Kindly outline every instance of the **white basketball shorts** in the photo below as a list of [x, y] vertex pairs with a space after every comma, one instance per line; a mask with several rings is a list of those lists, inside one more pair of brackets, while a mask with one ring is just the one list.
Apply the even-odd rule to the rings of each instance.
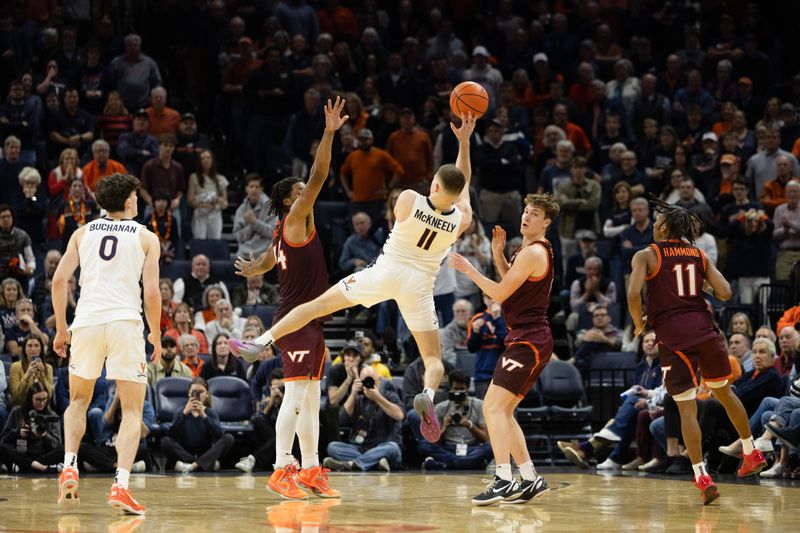
[[436, 274], [419, 270], [407, 265], [395, 262], [384, 255], [380, 255], [374, 264], [342, 279], [337, 284], [342, 294], [354, 304], [369, 307], [386, 300], [395, 300], [402, 315], [410, 331], [421, 332], [437, 330], [439, 326], [432, 293]]
[[69, 371], [78, 377], [89, 380], [98, 379], [105, 361], [107, 379], [147, 384], [144, 326], [142, 320], [119, 320], [93, 326], [80, 327], [72, 330]]

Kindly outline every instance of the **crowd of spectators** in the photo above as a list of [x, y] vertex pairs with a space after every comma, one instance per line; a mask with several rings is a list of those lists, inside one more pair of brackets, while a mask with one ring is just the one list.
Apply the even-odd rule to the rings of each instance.
[[[697, 243], [731, 281], [741, 314], [728, 320], [730, 353], [742, 370], [737, 387], [762, 443], [777, 440], [786, 451], [770, 472], [793, 473], [799, 422], [785, 385], [797, 379], [797, 317], [786, 311], [789, 322], [752, 331], [750, 318], [764, 318], [762, 285], [794, 281], [800, 252], [800, 123], [800, 62], [783, 53], [795, 37], [780, 14], [751, 1], [721, 12], [714, 6], [684, 0], [676, 2], [526, 2], [506, 0], [457, 3], [402, 0], [396, 3], [292, 0], [266, 2], [78, 3], [57, 10], [54, 3], [14, 0], [0, 7], [0, 257], [2, 350], [12, 365], [0, 377], [0, 451], [7, 468], [44, 471], [53, 466], [61, 441], [53, 421], [40, 436], [30, 426], [32, 411], [59, 416], [68, 400], [65, 362], [54, 358], [49, 346], [54, 321], [49, 289], [60, 255], [75, 230], [101, 214], [93, 193], [99, 179], [119, 171], [141, 178], [139, 218], [162, 242], [162, 265], [191, 260], [190, 274], [161, 280], [164, 359], [146, 370], [151, 387], [168, 377], [192, 378], [188, 399], [166, 433], [153, 440], [153, 417], [144, 417], [141, 461], [150, 461], [145, 448], [156, 441], [178, 471], [213, 470], [234, 444], [212, 406], [209, 382], [222, 375], [248, 381], [256, 407], [253, 425], [260, 444], [235, 465], [243, 470], [270, 467], [276, 413], [282, 397], [280, 359], [270, 350], [251, 367], [227, 353], [226, 338], [260, 336], [266, 324], [240, 309], [275, 305], [278, 291], [271, 276], [224, 282], [206, 255], [187, 256], [190, 241], [229, 239], [239, 256], [260, 255], [270, 244], [277, 219], [269, 213], [268, 194], [277, 178], [308, 175], [324, 123], [320, 105], [339, 94], [346, 99], [349, 121], [335, 140], [330, 175], [319, 199], [343, 207], [345, 235], [324, 241], [332, 278], [364, 268], [374, 260], [394, 223], [392, 208], [401, 189], [427, 190], [438, 165], [454, 161], [458, 147], [450, 128], [449, 93], [461, 80], [480, 82], [490, 97], [471, 144], [475, 222], [453, 247], [487, 275], [493, 275], [491, 235], [496, 225], [508, 233], [507, 253], [516, 246], [522, 197], [541, 190], [557, 196], [563, 212], [548, 236], [558, 254], [552, 323], [565, 325], [555, 356], [586, 371], [596, 353], [639, 350], [642, 368], [616, 422], [592, 441], [562, 445], [582, 465], [603, 454], [599, 441], [620, 442], [603, 467], [682, 468], [674, 404], [649, 377], [655, 367], [650, 344], [632, 338], [622, 299], [633, 254], [653, 242], [648, 193], [697, 213]], [[367, 317], [376, 332], [343, 349], [326, 376], [325, 432], [331, 466], [341, 470], [394, 469], [404, 461], [400, 424], [413, 425], [409, 399], [421, 384], [421, 365], [402, 319], [389, 302]], [[437, 446], [419, 441], [417, 451], [430, 469], [474, 467], [488, 458], [481, 402], [507, 331], [499, 306], [467, 279], [443, 267], [434, 288], [448, 376], [437, 395], [437, 411], [447, 429]], [[111, 447], [118, 414], [114, 393], [98, 386], [92, 429], [81, 452], [96, 469], [113, 469]], [[731, 433], [712, 397], [700, 412], [713, 454]], [[74, 279], [69, 283], [68, 318], [73, 317], [81, 286]], [[633, 439], [639, 444], [636, 458], [625, 457]], [[406, 369], [400, 391], [390, 377]], [[334, 223], [320, 216], [319, 228]]]

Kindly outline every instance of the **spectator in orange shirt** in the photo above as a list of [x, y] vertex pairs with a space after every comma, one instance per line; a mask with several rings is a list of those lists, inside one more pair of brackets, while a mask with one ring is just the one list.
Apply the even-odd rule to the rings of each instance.
[[771, 218], [776, 207], [787, 202], [786, 187], [787, 183], [793, 179], [800, 179], [792, 176], [792, 164], [790, 159], [786, 156], [779, 156], [776, 161], [777, 175], [775, 179], [768, 181], [765, 185], [761, 196], [760, 201], [764, 209]]
[[93, 159], [82, 168], [83, 180], [87, 190], [93, 193], [97, 183], [103, 177], [117, 173], [128, 173], [123, 164], [110, 158], [110, 146], [105, 140], [99, 139], [92, 144], [92, 149]]
[[339, 1], [329, 0], [326, 6], [317, 11], [317, 16], [319, 20], [320, 31], [331, 34], [335, 41], [346, 41], [351, 44], [354, 43], [358, 36], [358, 26], [356, 18], [351, 9], [340, 5]]
[[151, 106], [146, 109], [149, 119], [149, 124], [148, 133], [157, 138], [162, 134], [166, 133], [177, 134], [180, 122], [180, 114], [174, 109], [167, 107], [167, 91], [162, 87], [157, 87], [151, 90]]
[[567, 105], [558, 102], [553, 109], [553, 123], [561, 128], [565, 131], [568, 140], [572, 142], [576, 149], [576, 153], [588, 159], [591, 157], [591, 143], [582, 128], [576, 124], [569, 121]]
[[374, 228], [380, 224], [389, 182], [396, 181], [398, 176], [404, 173], [403, 167], [388, 153], [381, 149], [373, 147], [374, 138], [371, 130], [363, 127], [357, 134], [359, 149], [355, 150], [348, 155], [343, 164], [339, 173], [341, 184], [351, 203], [350, 208], [350, 215], [362, 211], [370, 215]]
[[389, 136], [385, 149], [404, 169], [404, 173], [391, 181], [390, 188], [412, 189], [422, 194], [427, 194], [433, 174], [433, 147], [429, 136], [419, 128], [415, 127], [416, 121], [414, 111], [407, 107], [401, 111], [399, 119], [400, 125], [400, 130], [394, 132]]

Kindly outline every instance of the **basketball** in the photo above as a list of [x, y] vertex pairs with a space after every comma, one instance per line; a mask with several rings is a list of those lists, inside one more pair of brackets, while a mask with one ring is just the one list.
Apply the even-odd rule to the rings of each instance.
[[471, 111], [475, 119], [479, 118], [487, 111], [489, 102], [487, 91], [480, 84], [470, 81], [466, 81], [457, 85], [451, 93], [450, 100], [450, 107], [453, 113], [458, 117], [465, 116]]

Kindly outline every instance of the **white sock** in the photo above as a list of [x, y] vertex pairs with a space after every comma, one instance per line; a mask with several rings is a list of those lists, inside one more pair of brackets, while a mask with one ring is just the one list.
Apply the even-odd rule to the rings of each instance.
[[501, 479], [506, 481], [510, 481], [513, 479], [512, 475], [511, 466], [509, 462], [504, 464], [496, 464], [496, 470], [495, 475]]
[[117, 469], [115, 478], [114, 483], [121, 485], [123, 489], [128, 489], [129, 482], [130, 472], [129, 470], [121, 469]]
[[743, 455], [748, 455], [753, 452], [755, 448], [755, 444], [754, 439], [751, 434], [750, 438], [745, 439], [741, 439], [743, 450]]
[[434, 403], [434, 398], [435, 392], [434, 390], [426, 387], [427, 388], [424, 388], [423, 392], [428, 395], [432, 403], [433, 401]]
[[75, 468], [77, 471], [78, 467], [77, 458], [77, 454], [68, 452], [66, 452], [64, 458], [63, 464], [65, 468], [70, 467]]
[[302, 469], [308, 469], [320, 466], [318, 448], [319, 436], [319, 420], [321, 389], [319, 380], [307, 381], [306, 397], [300, 414], [298, 418], [296, 430], [301, 450]]
[[704, 462], [699, 462], [701, 463], [693, 464], [692, 467], [694, 472], [695, 480], [704, 475], [708, 475], [706, 470], [705, 467]]
[[537, 480], [538, 476], [533, 465], [532, 461], [529, 461], [518, 466], [519, 467], [520, 474], [523, 480], [532, 481]]
[[267, 347], [272, 345], [276, 341], [269, 330], [263, 334], [255, 339], [254, 338], [254, 342], [260, 345]]
[[285, 382], [285, 393], [276, 422], [276, 457], [275, 468], [282, 468], [292, 463], [293, 459], [292, 451], [298, 420], [306, 395], [309, 381], [302, 380]]

